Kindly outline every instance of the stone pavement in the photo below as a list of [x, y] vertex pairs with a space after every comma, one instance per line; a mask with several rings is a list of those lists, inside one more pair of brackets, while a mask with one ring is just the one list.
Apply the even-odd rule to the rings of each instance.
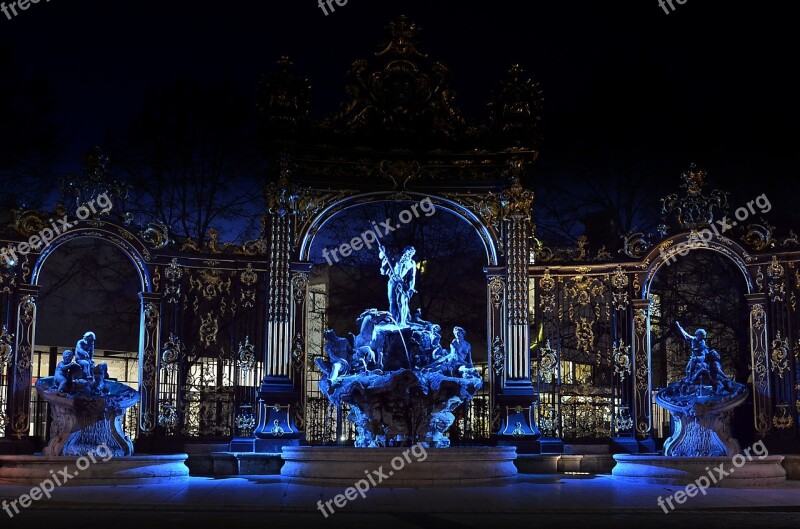
[[[0, 528], [13, 527], [95, 528], [101, 526], [113, 529], [135, 528], [140, 529], [229, 526], [281, 528], [300, 527], [341, 528], [372, 527], [377, 528], [478, 528], [601, 527], [678, 528], [703, 527], [767, 528], [800, 526], [800, 481], [789, 481], [780, 486], [762, 489], [708, 489], [707, 494], [690, 498], [667, 515], [657, 503], [658, 498], [672, 495], [684, 487], [624, 482], [607, 475], [543, 475], [521, 474], [509, 480], [472, 486], [406, 487], [377, 487], [356, 498], [326, 517], [318, 510], [318, 502], [326, 502], [343, 493], [346, 487], [297, 482], [278, 476], [243, 476], [227, 478], [190, 477], [187, 481], [146, 485], [102, 486], [66, 486], [55, 489], [50, 499], [43, 498], [10, 519], [5, 510], [0, 510]], [[29, 492], [32, 487], [0, 483], [0, 503], [12, 501]]]

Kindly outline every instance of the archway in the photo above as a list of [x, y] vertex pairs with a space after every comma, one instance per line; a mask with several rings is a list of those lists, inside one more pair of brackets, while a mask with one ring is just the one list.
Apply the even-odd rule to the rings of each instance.
[[[139, 291], [142, 281], [126, 254], [115, 245], [101, 239], [84, 237], [73, 239], [59, 246], [54, 258], [50, 259], [39, 268], [37, 278], [39, 287], [36, 341], [32, 358], [32, 385], [39, 377], [51, 376], [62, 353], [68, 349], [74, 349], [76, 341], [87, 331], [94, 331], [98, 338], [95, 355], [95, 362], [104, 362], [108, 365], [110, 378], [138, 389], [139, 382], [138, 365], [140, 310]], [[44, 404], [35, 397], [32, 410], [35, 436], [45, 441], [48, 418]], [[135, 440], [138, 408], [133, 407], [126, 416], [124, 430]]]
[[[18, 308], [19, 314], [25, 316], [18, 318], [15, 346], [17, 350], [31, 353], [36, 350], [37, 305], [41, 287], [39, 283], [42, 271], [47, 261], [62, 246], [76, 240], [83, 239], [102, 241], [108, 246], [122, 251], [122, 258], [130, 262], [136, 271], [134, 284], [139, 298], [138, 339], [136, 354], [140, 400], [138, 418], [135, 429], [138, 435], [148, 435], [154, 431], [157, 414], [157, 371], [160, 336], [160, 294], [154, 293], [152, 279], [145, 263], [150, 253], [138, 237], [123, 227], [112, 223], [92, 221], [78, 224], [71, 230], [58, 236], [43, 249], [30, 273], [30, 282], [20, 286], [22, 292]], [[30, 392], [31, 375], [30, 370], [26, 379], [22, 379], [13, 390], [20, 398]], [[19, 407], [16, 418], [30, 421], [31, 413], [29, 405]]]
[[[675, 324], [677, 320], [690, 332], [702, 327], [708, 332], [709, 348], [717, 349], [720, 354], [724, 371], [738, 382], [750, 385], [749, 405], [738, 409], [733, 422], [734, 435], [744, 442], [752, 441], [753, 419], [763, 405], [765, 395], [752, 375], [761, 352], [753, 350], [755, 331], [752, 316], [755, 305], [753, 299], [754, 284], [746, 263], [747, 252], [731, 240], [701, 239], [696, 231], [672, 237], [664, 241], [648, 255], [645, 262], [650, 263], [642, 283], [642, 300], [646, 301], [648, 325], [645, 339], [636, 344], [637, 349], [646, 351], [649, 360], [646, 402], [652, 403], [652, 393], [681, 378], [688, 360], [687, 347]], [[649, 409], [652, 436], [661, 441], [669, 435], [669, 417], [666, 411], [651, 403]], [[640, 394], [639, 412], [644, 412], [644, 399]]]
[[[411, 301], [411, 312], [420, 311], [418, 316], [442, 326], [442, 344], [447, 348], [454, 326], [468, 329], [468, 339], [473, 345], [473, 361], [484, 374], [485, 388], [462, 414], [449, 435], [454, 443], [489, 437], [489, 368], [488, 364], [489, 334], [486, 321], [488, 306], [485, 268], [498, 255], [488, 231], [480, 232], [476, 227], [477, 218], [466, 219], [457, 208], [442, 200], [421, 195], [419, 202], [410, 199], [389, 201], [373, 194], [368, 201], [351, 200], [330, 209], [313, 223], [300, 249], [303, 260], [313, 264], [309, 276], [307, 311], [306, 355], [304, 383], [306, 403], [306, 436], [310, 442], [347, 442], [352, 435], [340, 413], [330, 409], [325, 398], [317, 393], [318, 374], [313, 358], [324, 355], [322, 332], [330, 327], [342, 337], [356, 330], [356, 318], [367, 308], [388, 309], [386, 278], [381, 276], [378, 245], [384, 245], [390, 261], [394, 262], [405, 247], [415, 246], [417, 263], [416, 292]], [[344, 247], [346, 256], [333, 252]]]

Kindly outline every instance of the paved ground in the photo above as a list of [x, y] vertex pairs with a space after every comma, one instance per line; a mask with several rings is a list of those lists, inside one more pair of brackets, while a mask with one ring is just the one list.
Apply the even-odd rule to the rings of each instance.
[[[415, 488], [373, 488], [341, 508], [332, 505], [336, 512], [325, 518], [318, 508], [318, 501], [325, 502], [344, 492], [344, 487], [293, 482], [279, 476], [258, 476], [217, 479], [193, 477], [184, 482], [153, 485], [92, 487], [66, 486], [56, 489], [50, 499], [43, 498], [12, 517], [0, 509], [0, 528], [12, 527], [97, 528], [122, 529], [130, 527], [138, 529], [229, 526], [281, 528], [319, 527], [324, 528], [425, 528], [454, 529], [461, 528], [568, 527], [572, 528], [619, 527], [657, 528], [724, 527], [747, 528], [800, 527], [800, 480], [767, 489], [708, 489], [707, 494], [689, 498], [667, 515], [657, 503], [658, 497], [665, 498], [684, 488], [673, 486], [634, 484], [605, 476], [543, 475], [520, 475], [511, 480], [474, 486]], [[29, 492], [31, 487], [1, 484], [0, 500], [12, 501]]]

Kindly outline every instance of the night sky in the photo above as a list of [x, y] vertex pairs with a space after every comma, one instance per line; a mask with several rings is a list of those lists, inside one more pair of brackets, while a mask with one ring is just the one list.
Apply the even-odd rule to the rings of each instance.
[[658, 168], [654, 173], [675, 190], [680, 172], [694, 161], [708, 168], [714, 184], [734, 190], [744, 199], [769, 191], [793, 220], [798, 220], [791, 201], [799, 188], [792, 158], [796, 144], [797, 88], [791, 81], [796, 63], [792, 18], [764, 3], [734, 4], [689, 0], [667, 16], [656, 0], [619, 2], [537, 1], [453, 2], [352, 0], [326, 17], [314, 0], [239, 2], [43, 0], [11, 20], [0, 14], [0, 47], [10, 48], [13, 61], [30, 75], [48, 78], [56, 97], [55, 117], [63, 147], [57, 169], [62, 172], [80, 169], [85, 149], [122, 134], [150, 91], [183, 78], [202, 81], [229, 80], [254, 96], [259, 75], [271, 69], [280, 55], [289, 54], [314, 85], [314, 114], [321, 117], [337, 110], [344, 97], [345, 73], [354, 58], [369, 57], [384, 39], [386, 22], [404, 13], [421, 26], [422, 49], [450, 66], [458, 103], [466, 117], [483, 118], [490, 91], [511, 63], [518, 62], [541, 83], [545, 95], [544, 140], [535, 176], [537, 187], [580, 170], [602, 180], [615, 170], [607, 158]]

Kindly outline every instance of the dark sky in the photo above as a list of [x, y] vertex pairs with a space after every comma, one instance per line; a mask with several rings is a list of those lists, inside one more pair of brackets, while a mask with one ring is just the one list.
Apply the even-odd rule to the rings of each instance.
[[545, 137], [540, 164], [543, 178], [557, 177], [560, 166], [601, 164], [588, 146], [612, 140], [615, 148], [635, 151], [676, 177], [692, 160], [706, 165], [719, 180], [751, 188], [754, 197], [768, 181], [774, 189], [782, 179], [790, 193], [799, 191], [792, 153], [796, 150], [797, 86], [791, 81], [796, 67], [796, 35], [791, 18], [778, 2], [733, 3], [689, 0], [667, 16], [656, 0], [620, 1], [500, 1], [488, 2], [351, 0], [326, 17], [314, 0], [211, 2], [124, 0], [42, 0], [10, 21], [0, 14], [0, 46], [11, 47], [13, 60], [33, 75], [49, 77], [58, 99], [57, 121], [67, 146], [61, 165], [65, 171], [79, 168], [82, 151], [123, 130], [151, 88], [178, 78], [229, 79], [253, 93], [260, 73], [270, 69], [280, 54], [289, 54], [313, 82], [315, 115], [334, 112], [343, 98], [344, 75], [353, 58], [368, 57], [385, 36], [384, 23], [403, 12], [419, 23], [424, 50], [449, 65], [464, 114], [480, 119], [491, 88], [512, 62], [518, 62], [541, 82], [546, 98]]

